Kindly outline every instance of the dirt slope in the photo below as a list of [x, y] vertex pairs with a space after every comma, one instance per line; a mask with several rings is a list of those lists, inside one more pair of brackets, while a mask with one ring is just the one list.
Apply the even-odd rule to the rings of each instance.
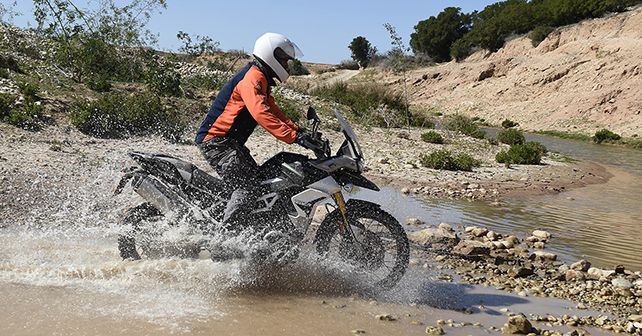
[[[506, 44], [504, 48], [495, 53], [477, 52], [461, 63], [452, 62], [412, 71], [407, 76], [407, 86], [413, 104], [434, 107], [451, 113], [458, 112], [483, 118], [496, 125], [506, 118], [519, 122], [522, 127], [529, 130], [545, 130], [552, 129], [593, 134], [595, 130], [605, 127], [626, 136], [642, 135], [642, 7], [632, 11], [604, 18], [584, 21], [578, 24], [559, 28], [537, 47], [533, 47], [527, 37], [516, 38]], [[397, 77], [383, 79], [400, 87], [402, 82]]]

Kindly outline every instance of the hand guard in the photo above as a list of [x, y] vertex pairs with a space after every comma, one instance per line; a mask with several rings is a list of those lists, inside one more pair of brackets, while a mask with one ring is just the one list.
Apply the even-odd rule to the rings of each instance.
[[313, 135], [304, 129], [299, 129], [295, 142], [296, 143], [307, 149], [309, 149], [313, 150], [318, 149], [322, 146], [322, 142], [314, 138]]

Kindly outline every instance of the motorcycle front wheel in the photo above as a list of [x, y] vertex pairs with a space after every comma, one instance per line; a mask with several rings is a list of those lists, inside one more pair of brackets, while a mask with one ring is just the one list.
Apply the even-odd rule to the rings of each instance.
[[354, 266], [378, 287], [386, 289], [394, 287], [402, 278], [408, 266], [410, 249], [407, 236], [401, 224], [391, 215], [382, 209], [377, 204], [360, 200], [348, 200], [347, 205], [347, 220], [351, 228], [346, 234], [340, 234], [339, 226], [344, 220], [338, 208], [329, 213], [320, 225], [315, 236], [316, 248], [318, 253], [329, 258], [337, 258]]

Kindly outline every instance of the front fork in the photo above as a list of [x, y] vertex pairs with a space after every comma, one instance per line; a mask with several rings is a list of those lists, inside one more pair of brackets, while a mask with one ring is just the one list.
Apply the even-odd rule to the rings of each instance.
[[347, 216], [347, 209], [345, 201], [342, 192], [338, 190], [338, 192], [332, 194], [332, 197], [339, 209], [341, 213], [342, 217], [342, 221], [339, 222], [339, 231], [343, 237], [347, 238], [351, 240], [354, 239], [354, 235], [348, 221]]

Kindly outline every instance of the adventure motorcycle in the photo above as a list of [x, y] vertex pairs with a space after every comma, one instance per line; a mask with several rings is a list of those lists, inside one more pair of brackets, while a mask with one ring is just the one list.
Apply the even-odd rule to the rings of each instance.
[[[361, 174], [364, 168], [363, 155], [354, 132], [337, 110], [335, 114], [346, 138], [335, 155], [331, 155], [330, 143], [318, 130], [321, 121], [313, 108], [309, 108], [307, 118], [311, 127], [312, 139], [302, 146], [315, 152], [316, 158], [309, 158], [305, 155], [283, 152], [267, 160], [260, 168], [261, 193], [251, 214], [251, 223], [261, 240], [269, 242], [280, 260], [290, 261], [298, 257], [298, 248], [309, 228], [317, 207], [323, 206], [332, 208], [318, 227], [314, 239], [316, 250], [322, 257], [337, 257], [371, 276], [376, 287], [392, 288], [403, 277], [409, 261], [409, 244], [405, 231], [398, 221], [375, 203], [352, 198], [345, 201], [344, 194], [352, 195], [361, 187], [379, 192], [378, 187]], [[132, 189], [147, 201], [127, 211], [122, 223], [129, 229], [117, 239], [120, 253], [124, 259], [140, 259], [140, 253], [150, 255], [154, 252], [169, 253], [155, 238], [158, 233], [143, 232], [144, 222], [154, 224], [161, 220], [187, 219], [191, 226], [205, 235], [221, 231], [236, 232], [237, 228], [219, 228], [227, 199], [233, 190], [228, 190], [222, 180], [206, 173], [189, 162], [168, 155], [133, 152], [128, 154], [139, 164], [130, 169], [121, 180], [116, 190], [117, 195], [131, 181]], [[184, 256], [197, 254], [208, 246], [197, 246], [178, 250]], [[209, 250], [213, 255], [218, 252]]]

